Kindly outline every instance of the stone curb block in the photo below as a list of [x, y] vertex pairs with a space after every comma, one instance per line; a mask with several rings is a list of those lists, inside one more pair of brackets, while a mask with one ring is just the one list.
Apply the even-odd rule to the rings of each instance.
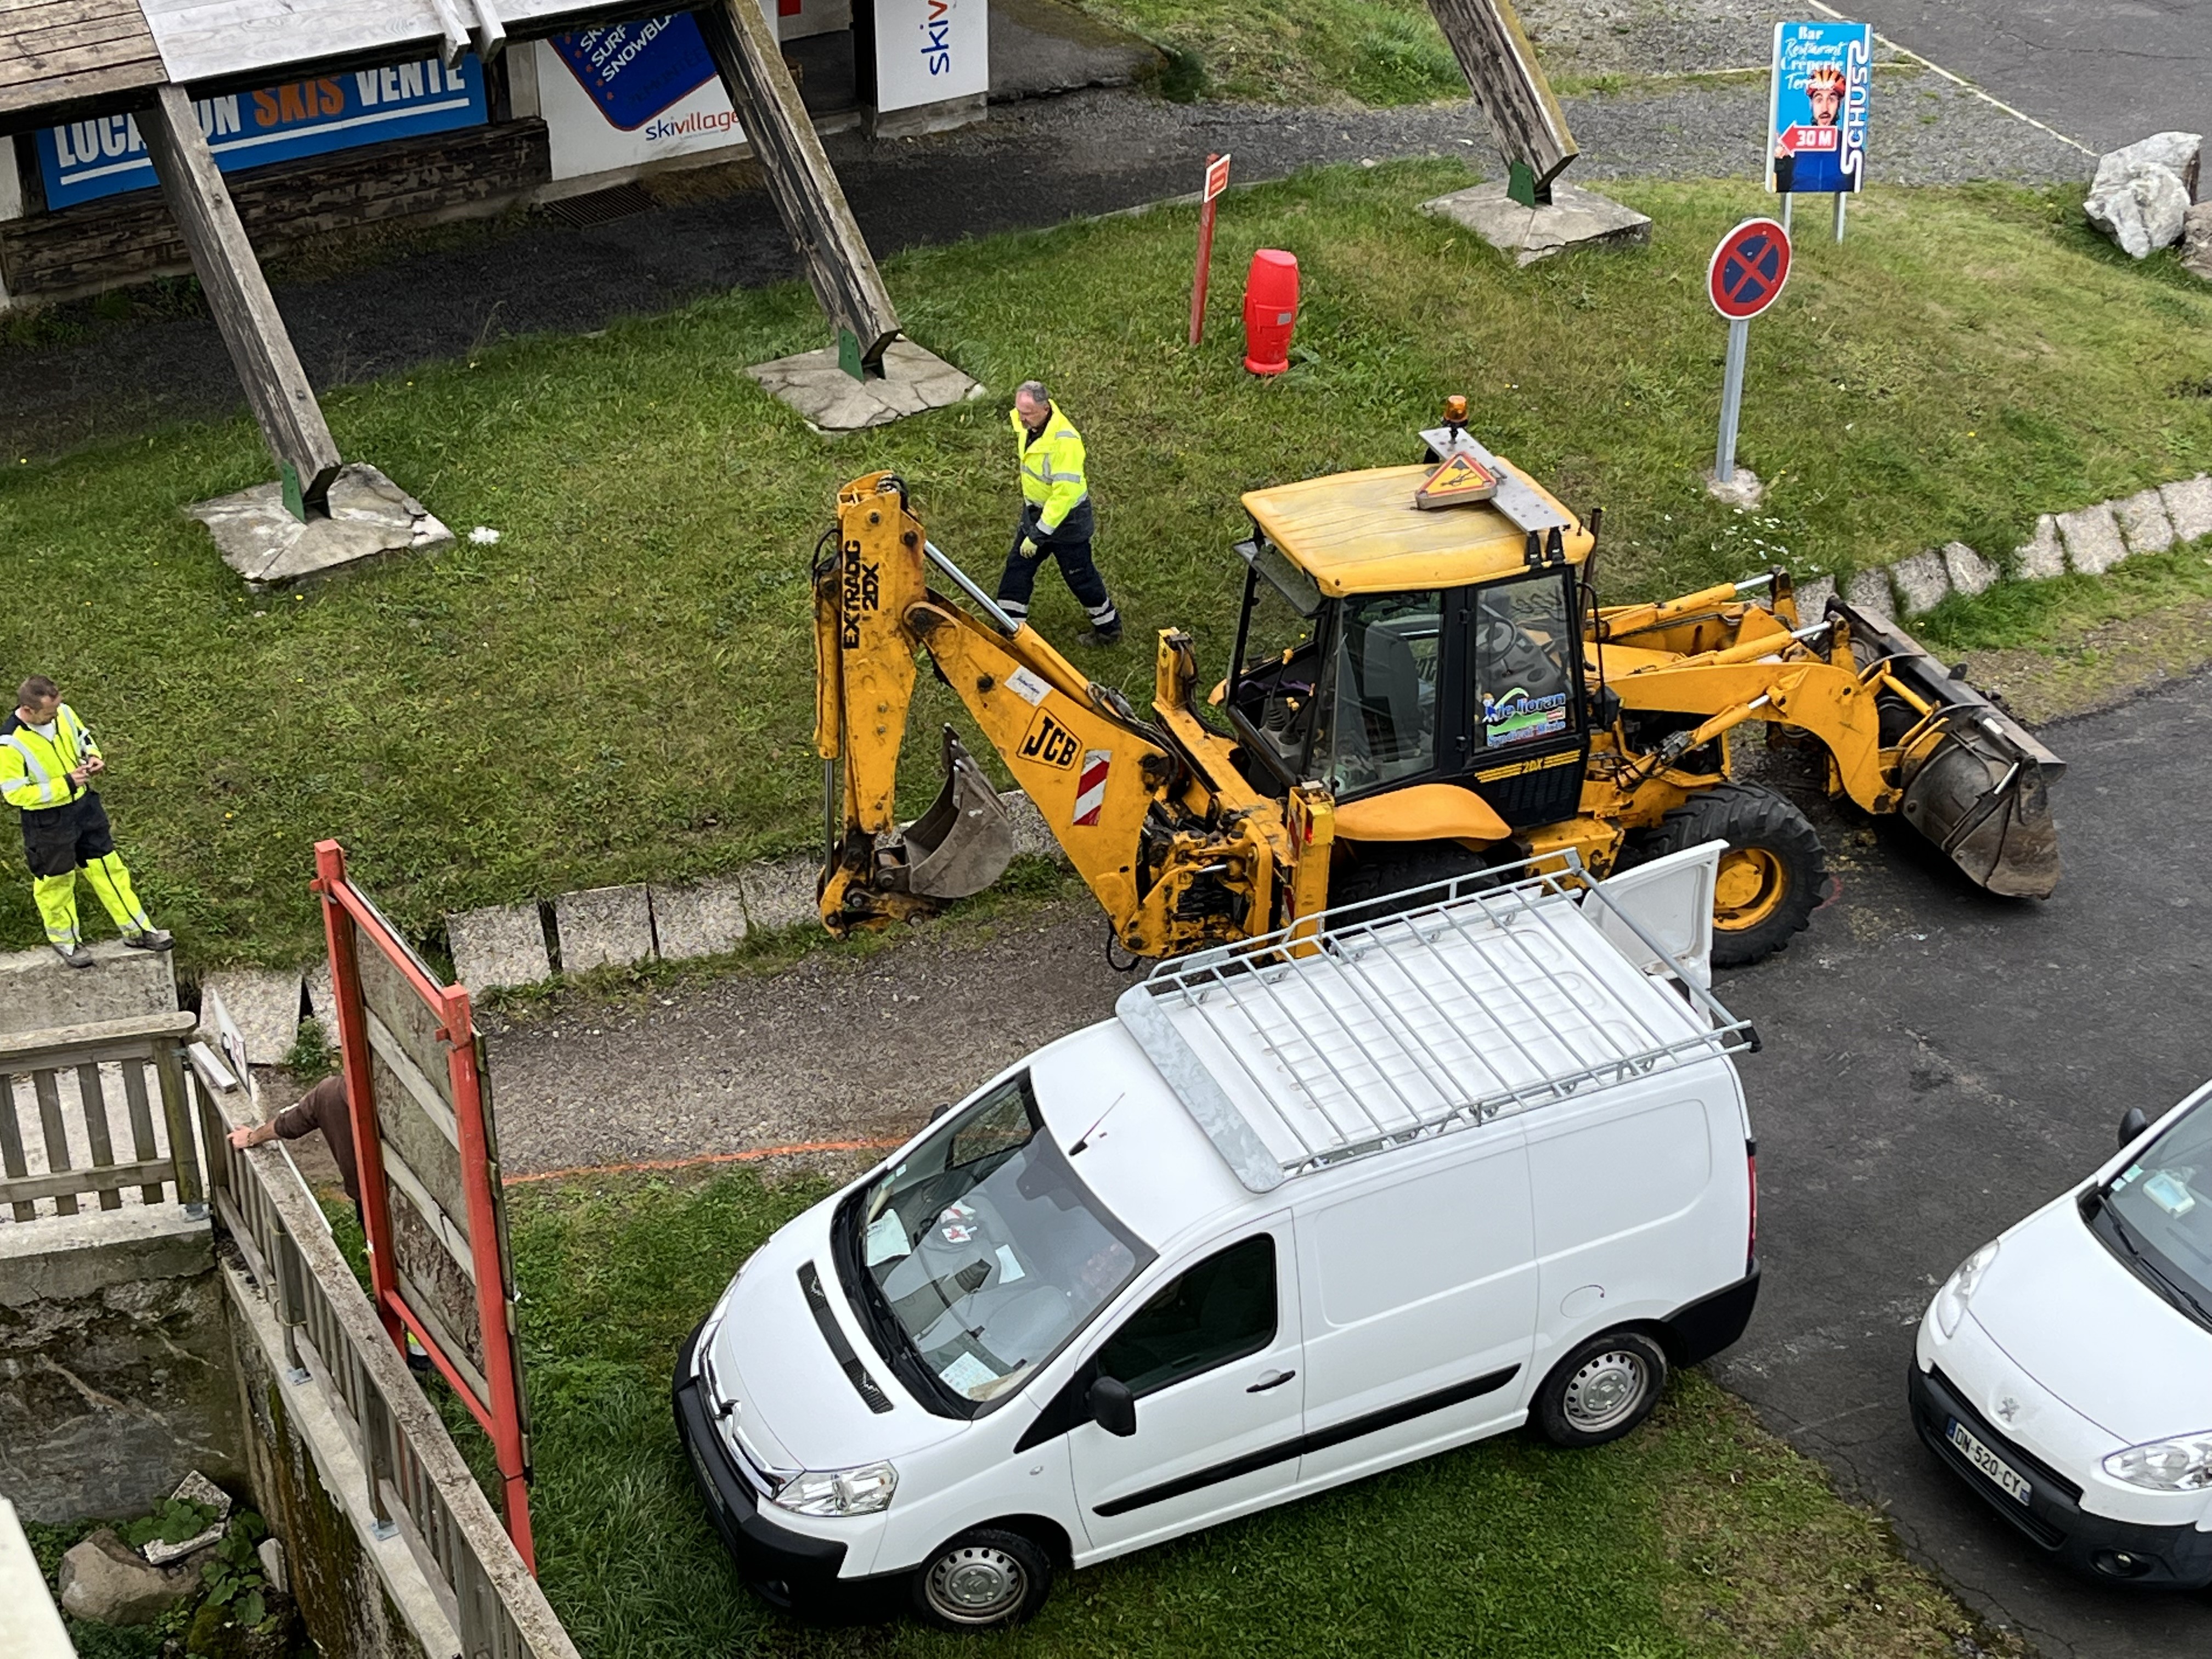
[[2152, 488], [2112, 503], [2130, 554], [2163, 552], [2174, 544], [2173, 530], [2159, 490]]
[[820, 871], [812, 859], [802, 856], [775, 863], [764, 862], [752, 866], [738, 876], [750, 929], [760, 932], [773, 932], [818, 922], [820, 914], [816, 887]]
[[2161, 486], [2159, 493], [2177, 542], [2192, 542], [2212, 533], [2212, 477], [2201, 473], [2193, 478]]
[[1972, 597], [1981, 594], [1995, 583], [1999, 574], [1997, 568], [1978, 554], [1975, 550], [1962, 543], [1954, 541], [1945, 544], [1941, 552], [1951, 585], [1958, 592]]
[[1020, 789], [1004, 791], [1000, 797], [1011, 818], [1015, 854], [1037, 856], [1064, 865], [1067, 863], [1064, 848], [1052, 833], [1036, 805]]
[[1802, 625], [1809, 626], [1820, 620], [1824, 614], [1827, 600], [1836, 592], [1836, 583], [1832, 576], [1823, 575], [1808, 579], [1795, 585], [1795, 598]]
[[1951, 582], [1942, 553], [1931, 551], [1895, 562], [1890, 568], [1890, 574], [1905, 615], [1917, 615], [1931, 610], [1950, 593]]
[[2065, 561], [2054, 515], [2045, 514], [2039, 516], [2033, 540], [2015, 550], [2014, 557], [2018, 574], [2026, 579], [2037, 580], [2051, 579], [2064, 574]]
[[539, 907], [535, 902], [492, 907], [447, 915], [448, 943], [458, 979], [472, 994], [491, 989], [539, 983], [551, 977], [551, 964]]
[[[210, 973], [204, 981], [206, 989], [219, 997], [228, 1015], [245, 1042], [248, 1063], [258, 1066], [279, 1065], [295, 1045], [298, 1033], [302, 975], [296, 970], [242, 969]], [[213, 1029], [203, 1024], [203, 1035], [212, 1039]]]
[[642, 885], [623, 885], [565, 893], [554, 899], [555, 916], [563, 974], [574, 975], [603, 966], [626, 966], [651, 957], [655, 951], [648, 890]]
[[2101, 503], [2057, 515], [2057, 528], [2070, 568], [2080, 574], [2101, 575], [2128, 556], [2110, 503]]
[[1895, 620], [1895, 611], [1888, 574], [1882, 568], [1859, 570], [1853, 574], [1844, 590], [1847, 602], [1862, 611], [1886, 621]]
[[724, 953], [737, 948], [747, 936], [748, 924], [742, 887], [735, 878], [723, 878], [686, 887], [654, 886], [649, 889], [653, 932], [658, 952], [664, 960], [678, 960]]

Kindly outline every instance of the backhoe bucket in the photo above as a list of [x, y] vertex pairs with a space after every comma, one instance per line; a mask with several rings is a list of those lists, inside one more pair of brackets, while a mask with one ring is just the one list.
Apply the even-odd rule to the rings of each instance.
[[2062, 868], [2046, 787], [2063, 773], [2064, 763], [1987, 696], [1952, 673], [1897, 627], [1832, 598], [1827, 609], [1849, 621], [1853, 640], [1876, 647], [1888, 673], [1938, 710], [1942, 736], [1931, 744], [1915, 744], [1915, 758], [1908, 760], [1900, 811], [1908, 823], [1942, 849], [1970, 878], [1990, 891], [2009, 896], [2048, 897], [2058, 881]]
[[1004, 873], [1014, 851], [1012, 819], [990, 782], [948, 726], [944, 731], [945, 785], [932, 806], [908, 827], [904, 836], [906, 890], [919, 896], [946, 900], [965, 898], [989, 888]]

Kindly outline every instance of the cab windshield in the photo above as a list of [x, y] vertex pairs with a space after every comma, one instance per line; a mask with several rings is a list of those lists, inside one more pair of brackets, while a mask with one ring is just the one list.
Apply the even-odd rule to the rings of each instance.
[[1151, 1260], [1153, 1254], [1088, 1190], [1042, 1122], [1028, 1073], [1005, 1081], [949, 1119], [915, 1151], [848, 1201], [839, 1216], [842, 1261], [854, 1263], [866, 1281], [856, 1297], [888, 1364], [952, 1407], [972, 1415], [1012, 1396]]
[[2106, 1187], [2091, 1218], [2092, 1229], [2153, 1288], [2201, 1323], [2212, 1327], [2212, 1097], [2206, 1098], [2175, 1121]]
[[1267, 746], [1280, 770], [1294, 777], [1301, 774], [1313, 738], [1321, 660], [1317, 635], [1322, 599], [1313, 580], [1271, 546], [1257, 540], [1241, 544], [1238, 550], [1251, 564], [1231, 701], [1250, 732]]

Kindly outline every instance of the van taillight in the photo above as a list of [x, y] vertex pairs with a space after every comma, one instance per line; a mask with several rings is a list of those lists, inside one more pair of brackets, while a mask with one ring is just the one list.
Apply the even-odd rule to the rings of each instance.
[[1749, 1214], [1747, 1231], [1746, 1273], [1747, 1278], [1755, 1265], [1758, 1224], [1759, 1199], [1755, 1140], [1747, 1140], [1747, 1164], [1749, 1201]]

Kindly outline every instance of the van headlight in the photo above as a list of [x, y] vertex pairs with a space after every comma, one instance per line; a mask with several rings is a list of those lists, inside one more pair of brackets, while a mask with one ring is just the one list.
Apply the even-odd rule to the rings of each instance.
[[1939, 1330], [1946, 1340], [1953, 1336], [1965, 1316], [1969, 1303], [1998, 1254], [1999, 1243], [1993, 1240], [1974, 1252], [1954, 1272], [1936, 1297], [1933, 1308]]
[[2162, 1492], [2193, 1492], [2212, 1486], [2212, 1430], [2134, 1447], [2110, 1455], [2102, 1461], [2105, 1472], [2132, 1486]]
[[802, 1473], [786, 1482], [771, 1500], [777, 1505], [798, 1514], [830, 1517], [870, 1514], [884, 1510], [891, 1499], [896, 1483], [896, 1474], [890, 1462], [878, 1462], [842, 1470]]

